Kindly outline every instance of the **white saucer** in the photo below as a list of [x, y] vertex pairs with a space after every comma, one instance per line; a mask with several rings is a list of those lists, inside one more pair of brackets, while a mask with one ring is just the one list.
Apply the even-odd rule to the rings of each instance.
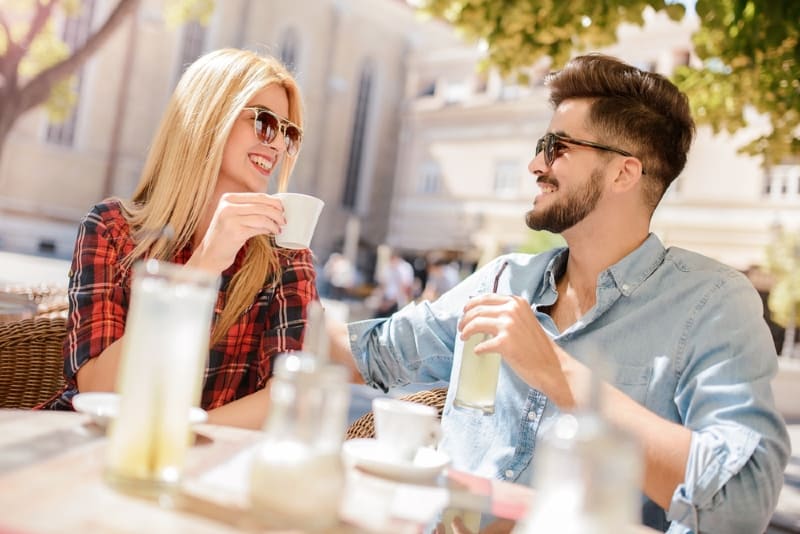
[[[76, 394], [72, 399], [73, 408], [78, 412], [90, 415], [96, 424], [104, 427], [117, 415], [119, 407], [119, 394], [107, 392], [88, 392]], [[189, 414], [189, 419], [191, 424], [197, 424], [205, 422], [208, 417], [207, 412], [197, 407], [192, 407]]]
[[417, 482], [430, 481], [436, 478], [450, 462], [449, 455], [428, 447], [419, 449], [413, 461], [394, 460], [390, 458], [383, 445], [374, 439], [353, 439], [344, 442], [342, 452], [345, 463], [357, 466], [366, 471], [376, 475], [401, 481]]

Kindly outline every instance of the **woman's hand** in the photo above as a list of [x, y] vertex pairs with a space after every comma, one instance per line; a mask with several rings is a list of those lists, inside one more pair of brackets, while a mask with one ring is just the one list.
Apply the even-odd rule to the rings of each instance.
[[280, 200], [264, 193], [225, 193], [221, 197], [207, 229], [199, 245], [195, 250], [187, 265], [220, 274], [232, 264], [239, 250], [247, 240], [256, 235], [263, 234], [275, 235], [280, 233], [282, 226], [286, 224]]

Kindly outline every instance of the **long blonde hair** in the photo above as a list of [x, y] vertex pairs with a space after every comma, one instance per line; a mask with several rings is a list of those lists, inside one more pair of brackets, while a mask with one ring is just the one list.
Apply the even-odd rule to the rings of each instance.
[[[278, 60], [249, 51], [234, 49], [220, 49], [200, 57], [183, 74], [169, 102], [152, 145], [138, 185], [130, 201], [122, 203], [127, 220], [132, 229], [136, 244], [129, 256], [124, 259], [123, 266], [127, 268], [142, 257], [170, 260], [191, 241], [200, 219], [212, 198], [220, 170], [223, 152], [229, 133], [242, 110], [256, 93], [273, 84], [283, 87], [287, 94], [290, 120], [302, 128], [302, 111], [300, 93], [296, 81]], [[228, 330], [251, 303], [264, 284], [276, 282], [280, 275], [280, 267], [276, 251], [267, 236], [259, 235], [250, 239], [243, 266], [232, 279], [224, 308], [214, 327], [212, 346], [222, 339]], [[278, 179], [278, 191], [284, 191], [297, 157], [285, 155]], [[161, 239], [165, 227], [173, 231], [172, 239]]]

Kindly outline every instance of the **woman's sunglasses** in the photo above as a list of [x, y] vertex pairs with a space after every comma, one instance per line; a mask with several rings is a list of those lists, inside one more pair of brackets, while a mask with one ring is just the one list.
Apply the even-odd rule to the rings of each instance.
[[252, 111], [254, 114], [254, 128], [255, 134], [261, 143], [267, 145], [273, 142], [279, 132], [283, 135], [287, 154], [293, 157], [298, 153], [302, 139], [302, 129], [292, 122], [277, 115], [267, 108], [259, 107], [245, 107], [244, 110]]
[[[548, 167], [552, 166], [555, 159], [561, 155], [561, 151], [564, 147], [560, 145], [569, 144], [612, 152], [628, 157], [637, 157], [632, 154], [624, 150], [585, 140], [581, 140], [553, 133], [547, 133], [537, 141], [535, 151], [535, 156], [544, 151], [545, 162]], [[641, 174], [646, 174], [643, 168]]]

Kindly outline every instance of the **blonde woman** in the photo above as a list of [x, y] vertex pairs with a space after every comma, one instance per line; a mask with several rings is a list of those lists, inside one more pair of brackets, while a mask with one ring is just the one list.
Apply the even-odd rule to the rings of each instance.
[[299, 89], [294, 79], [276, 59], [241, 50], [223, 49], [204, 55], [187, 69], [168, 104], [136, 191], [130, 200], [109, 199], [93, 207], [80, 225], [70, 274], [68, 332], [64, 346], [66, 388], [46, 405], [51, 408], [71, 409], [71, 398], [79, 391], [114, 391], [130, 294], [132, 264], [141, 258], [157, 258], [220, 274], [222, 281], [215, 312], [209, 357], [201, 403], [213, 423], [259, 428], [268, 410], [267, 384], [270, 378], [273, 358], [277, 353], [301, 348], [307, 303], [317, 298], [310, 250], [292, 251], [276, 248], [271, 237], [279, 232], [285, 221], [280, 201], [264, 192], [276, 172], [280, 190], [285, 187], [296, 160], [302, 137], [302, 116]]

